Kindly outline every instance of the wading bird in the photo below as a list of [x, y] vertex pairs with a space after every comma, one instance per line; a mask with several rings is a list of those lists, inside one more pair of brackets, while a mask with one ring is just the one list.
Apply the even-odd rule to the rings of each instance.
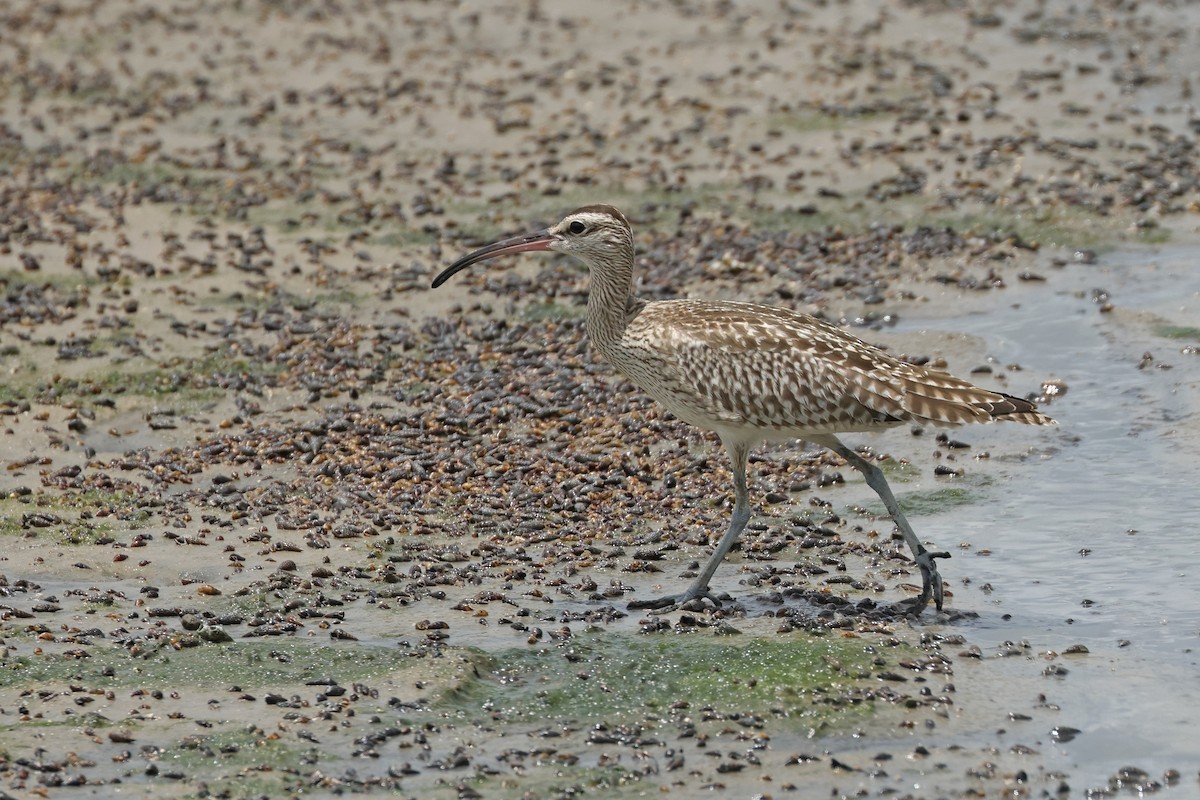
[[824, 321], [784, 308], [740, 302], [693, 300], [646, 301], [632, 291], [635, 252], [631, 228], [623, 213], [610, 205], [589, 205], [577, 209], [546, 230], [498, 241], [456, 260], [431, 282], [435, 289], [469, 265], [499, 256], [530, 251], [558, 251], [582, 261], [591, 273], [585, 325], [593, 345], [613, 367], [682, 420], [718, 434], [731, 460], [735, 500], [730, 525], [703, 570], [682, 594], [631, 603], [630, 608], [667, 609], [703, 598], [719, 605], [708, 584], [752, 516], [746, 484], [747, 452], [763, 440], [805, 439], [832, 450], [864, 474], [867, 484], [879, 495], [906, 542], [923, 577], [922, 590], [910, 609], [919, 614], [932, 598], [940, 611], [943, 604], [943, 584], [934, 559], [949, 557], [949, 553], [930, 551], [917, 538], [895, 499], [881, 470], [842, 443], [836, 433], [877, 431], [908, 422], [948, 426], [1005, 419], [1033, 425], [1055, 424], [1029, 401], [978, 387], [957, 377], [904, 362]]

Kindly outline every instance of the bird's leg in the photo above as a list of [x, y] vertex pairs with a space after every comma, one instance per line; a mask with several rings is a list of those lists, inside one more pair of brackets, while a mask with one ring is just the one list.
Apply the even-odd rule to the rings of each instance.
[[752, 516], [748, 498], [746, 471], [749, 448], [747, 443], [726, 441], [725, 445], [730, 457], [735, 489], [735, 502], [729, 526], [703, 570], [684, 593], [647, 600], [631, 602], [628, 607], [634, 609], [671, 610], [695, 599], [707, 599], [717, 606], [721, 603], [710, 591], [709, 583], [718, 567], [737, 541]]
[[929, 552], [919, 540], [902, 512], [887, 483], [883, 472], [875, 465], [863, 458], [832, 435], [811, 438], [816, 442], [834, 451], [864, 475], [867, 484], [878, 494], [912, 552], [916, 564], [920, 567], [923, 579], [922, 592], [913, 604], [913, 610], [919, 614], [933, 598], [937, 610], [942, 610], [944, 597], [943, 581], [936, 567], [935, 559], [951, 557], [949, 553], [944, 551]]

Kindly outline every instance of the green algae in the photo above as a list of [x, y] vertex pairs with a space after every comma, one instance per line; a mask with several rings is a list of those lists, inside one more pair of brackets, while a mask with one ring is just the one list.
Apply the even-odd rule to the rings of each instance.
[[108, 644], [78, 647], [68, 655], [51, 652], [41, 655], [6, 656], [0, 660], [0, 688], [31, 686], [45, 687], [80, 682], [94, 688], [124, 688], [226, 687], [232, 683], [247, 687], [269, 688], [303, 685], [313, 680], [332, 676], [342, 683], [371, 679], [392, 673], [404, 665], [390, 650], [360, 646], [341, 647], [278, 639], [265, 642], [239, 642], [227, 644], [211, 644], [178, 650], [168, 648], [143, 650], [138, 656]]
[[615, 724], [676, 717], [683, 713], [745, 716], [782, 717], [813, 730], [837, 727], [848, 711], [824, 700], [855, 683], [848, 676], [869, 660], [861, 642], [795, 632], [770, 639], [743, 640], [740, 636], [717, 637], [708, 632], [668, 637], [634, 637], [603, 634], [580, 636], [561, 646], [478, 654], [475, 661], [480, 676], [459, 686], [442, 698], [441, 704], [465, 714], [476, 713], [481, 707], [509, 722], [545, 723], [550, 720], [605, 721]]
[[1191, 326], [1163, 323], [1155, 326], [1154, 331], [1155, 335], [1164, 338], [1173, 339], [1200, 340], [1200, 328]]

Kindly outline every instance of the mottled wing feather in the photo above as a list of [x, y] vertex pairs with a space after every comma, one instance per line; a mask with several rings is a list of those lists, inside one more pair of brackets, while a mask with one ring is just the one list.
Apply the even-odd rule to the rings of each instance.
[[746, 304], [697, 301], [672, 301], [649, 304], [631, 323], [625, 337], [630, 345], [645, 344], [646, 354], [652, 353], [637, 370], [622, 370], [679, 416], [701, 424], [752, 426], [765, 429], [820, 432], [867, 430], [909, 421], [950, 425], [1006, 419], [1033, 424], [1052, 424], [1028, 401], [983, 389], [946, 373], [929, 370], [901, 361], [825, 322], [784, 309]]

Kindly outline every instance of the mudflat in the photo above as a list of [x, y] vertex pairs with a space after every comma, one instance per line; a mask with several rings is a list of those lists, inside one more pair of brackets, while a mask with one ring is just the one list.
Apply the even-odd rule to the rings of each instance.
[[[367, 794], [414, 797], [1035, 797], [1196, 787], [1200, 751], [1183, 732], [1200, 708], [1193, 680], [1200, 614], [1179, 519], [1194, 518], [1196, 463], [1198, 179], [1194, 85], [1200, 78], [1200, 7], [1164, 4], [881, 2], [235, 2], [172, 6], [135, 1], [6, 3], [0, 11], [0, 543], [0, 797], [274, 797]], [[1007, 426], [849, 438], [885, 469], [920, 536], [949, 550], [946, 612], [905, 613], [921, 579], [875, 497], [837, 456], [799, 444], [759, 449], [749, 466], [756, 517], [712, 585], [732, 601], [658, 616], [627, 610], [628, 601], [683, 589], [724, 529], [733, 488], [719, 443], [664, 413], [591, 353], [583, 323], [587, 273], [564, 258], [528, 255], [476, 267], [434, 292], [429, 280], [453, 259], [485, 241], [547, 225], [578, 205], [617, 204], [634, 223], [642, 294], [750, 299], [816, 314], [900, 355], [1039, 402], [1062, 423], [1051, 432]], [[1136, 441], [1147, 458], [1109, 474], [1109, 441]]]

